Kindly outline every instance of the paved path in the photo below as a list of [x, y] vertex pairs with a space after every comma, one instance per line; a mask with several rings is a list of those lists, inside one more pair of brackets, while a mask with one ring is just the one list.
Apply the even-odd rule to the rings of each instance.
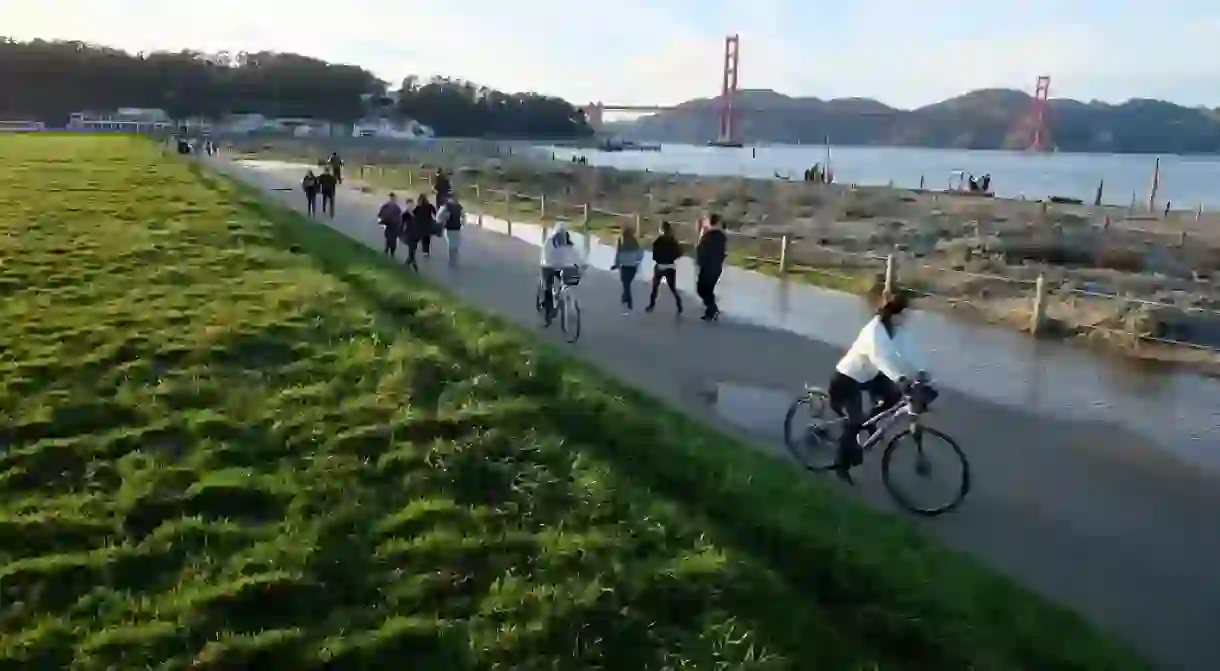
[[[1136, 645], [1166, 668], [1212, 670], [1220, 664], [1220, 481], [1160, 456], [1161, 452], [1113, 426], [1051, 419], [980, 401], [945, 390], [933, 421], [953, 434], [968, 452], [976, 475], [974, 491], [959, 512], [936, 520], [911, 520], [915, 525], [1038, 591], [1077, 610]], [[841, 351], [826, 344], [785, 333], [727, 321], [708, 326], [693, 318], [675, 319], [667, 299], [653, 315], [622, 316], [618, 301], [618, 280], [610, 273], [593, 270], [581, 287], [584, 333], [572, 352], [615, 376], [721, 428], [751, 437], [754, 443], [782, 451], [775, 438], [780, 409], [763, 402], [752, 417], [727, 418], [708, 405], [706, 393], [723, 383], [792, 392], [805, 381], [826, 381]], [[533, 303], [538, 254], [535, 246], [471, 226], [466, 229], [461, 269], [445, 269], [443, 248], [424, 265], [424, 273], [475, 303], [526, 328], [538, 328]], [[338, 219], [321, 221], [379, 250], [382, 236], [373, 222], [381, 198], [343, 189]], [[300, 210], [296, 173], [219, 165]], [[874, 457], [857, 475], [858, 487], [842, 491], [881, 509], [893, 509], [880, 487]]]

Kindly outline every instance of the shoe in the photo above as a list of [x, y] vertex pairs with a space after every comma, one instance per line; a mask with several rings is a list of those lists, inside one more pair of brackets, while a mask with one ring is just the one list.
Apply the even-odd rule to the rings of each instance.
[[655, 307], [654, 305], [650, 305], [645, 308], [645, 312], [647, 313], [651, 313], [654, 311]]
[[854, 486], [854, 481], [850, 472], [850, 467], [846, 467], [836, 466], [834, 469], [835, 475], [841, 480], [850, 486]]

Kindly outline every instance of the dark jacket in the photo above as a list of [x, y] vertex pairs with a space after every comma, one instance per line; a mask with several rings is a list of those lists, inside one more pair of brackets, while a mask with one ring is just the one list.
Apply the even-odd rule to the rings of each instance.
[[310, 193], [316, 192], [319, 188], [318, 179], [316, 176], [308, 175], [302, 179], [302, 187], [305, 192]]
[[661, 235], [654, 240], [652, 247], [652, 256], [654, 263], [665, 265], [673, 265], [683, 254], [683, 250], [680, 242], [673, 235]]
[[460, 203], [454, 202], [447, 202], [444, 208], [446, 213], [445, 215], [444, 228], [447, 230], [460, 230], [464, 221], [464, 209]]
[[712, 229], [703, 234], [697, 246], [696, 253], [696, 261], [701, 268], [722, 268], [727, 254], [727, 236], [722, 230]]
[[402, 222], [402, 211], [400, 207], [397, 203], [387, 202], [381, 206], [378, 215], [378, 223], [384, 227], [384, 233], [387, 238], [397, 238], [400, 234]]
[[437, 210], [435, 206], [430, 203], [418, 204], [414, 207], [412, 212], [415, 223], [421, 233], [420, 237], [435, 235], [437, 234], [435, 220]]
[[334, 175], [326, 173], [324, 173], [318, 177], [318, 185], [321, 192], [327, 195], [334, 195], [336, 189], [337, 181]]

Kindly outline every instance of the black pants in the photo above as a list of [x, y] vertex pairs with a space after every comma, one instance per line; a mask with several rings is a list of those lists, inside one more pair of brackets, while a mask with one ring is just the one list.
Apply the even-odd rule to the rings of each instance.
[[310, 217], [316, 216], [317, 202], [318, 191], [314, 189], [306, 189], [305, 193], [307, 200], [307, 211]]
[[428, 230], [421, 233], [419, 237], [419, 242], [421, 249], [425, 256], [430, 256], [430, 251], [433, 234], [432, 233], [432, 227], [430, 224]]
[[828, 390], [829, 399], [832, 410], [847, 420], [839, 445], [839, 458], [841, 464], [858, 465], [863, 457], [857, 440], [861, 425], [873, 414], [865, 415], [862, 403], [863, 392], [867, 392], [874, 404], [873, 413], [885, 411], [897, 405], [902, 399], [902, 394], [897, 385], [883, 374], [878, 374], [867, 382], [861, 383], [846, 375], [836, 372], [831, 379]]
[[621, 300], [624, 306], [629, 310], [633, 309], [633, 305], [632, 284], [638, 272], [638, 266], [620, 266], [619, 270], [622, 289], [622, 295]]
[[391, 257], [395, 256], [399, 241], [398, 232], [387, 230], [384, 237], [385, 244], [384, 247], [384, 253]]
[[713, 317], [719, 314], [719, 309], [716, 303], [714, 291], [722, 272], [722, 266], [713, 266], [707, 267], [699, 266], [696, 281], [696, 292], [705, 305], [704, 317]]
[[333, 193], [322, 192], [322, 207], [323, 211], [328, 213], [331, 218], [333, 218], [335, 214], [335, 194]]
[[552, 320], [554, 311], [553, 298], [554, 283], [560, 281], [561, 273], [561, 269], [543, 267], [541, 270], [541, 277], [544, 289], [543, 294], [543, 311], [545, 323], [549, 325]]
[[408, 258], [407, 256], [406, 264], [413, 269], [418, 270], [418, 266], [416, 257], [419, 244], [419, 240], [416, 236], [408, 234], [405, 241], [407, 248]]
[[681, 296], [676, 287], [676, 269], [672, 268], [656, 269], [652, 278], [649, 304], [647, 308], [650, 311], [655, 308], [658, 292], [662, 281], [666, 282], [673, 297], [679, 314], [683, 311]]

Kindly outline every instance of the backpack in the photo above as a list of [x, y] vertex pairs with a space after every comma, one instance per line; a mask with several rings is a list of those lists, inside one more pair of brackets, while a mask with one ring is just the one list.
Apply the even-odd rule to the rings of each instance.
[[450, 230], [460, 230], [462, 225], [464, 211], [460, 203], [455, 203], [451, 202], [446, 204], [446, 209], [447, 213], [444, 224], [445, 229]]

